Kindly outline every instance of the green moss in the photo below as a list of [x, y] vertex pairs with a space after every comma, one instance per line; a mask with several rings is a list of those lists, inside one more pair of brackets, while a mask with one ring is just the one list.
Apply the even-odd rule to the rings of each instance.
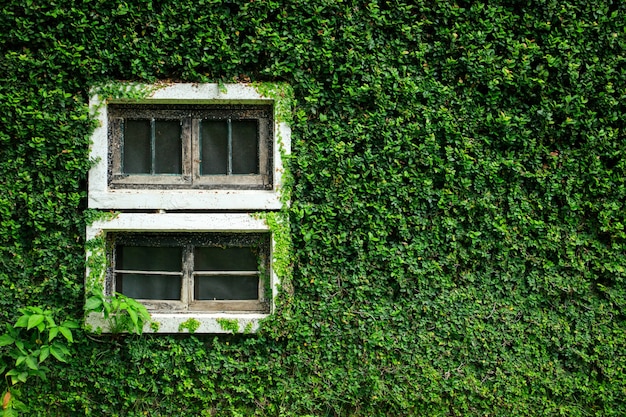
[[197, 320], [193, 318], [189, 318], [189, 319], [179, 324], [178, 331], [183, 333], [186, 329], [189, 333], [195, 333], [195, 331], [199, 328], [201, 323]]
[[238, 320], [234, 319], [219, 318], [218, 317], [217, 322], [222, 330], [233, 333], [234, 334], [239, 332], [239, 324]]
[[252, 330], [253, 326], [252, 322], [248, 322], [245, 327], [243, 332], [244, 334], [248, 334], [252, 333]]

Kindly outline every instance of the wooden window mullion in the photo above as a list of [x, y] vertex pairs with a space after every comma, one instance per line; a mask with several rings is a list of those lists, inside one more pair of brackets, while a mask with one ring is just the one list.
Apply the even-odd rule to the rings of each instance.
[[181, 281], [182, 288], [181, 289], [181, 301], [185, 306], [186, 311], [189, 305], [193, 299], [192, 295], [193, 287], [193, 261], [194, 263], [193, 254], [193, 246], [188, 244], [183, 247], [183, 260], [182, 265], [183, 273], [183, 277]]
[[156, 166], [155, 168], [156, 162], [156, 122], [154, 118], [150, 118], [150, 138], [151, 166], [150, 170], [151, 175], [154, 175], [156, 171]]

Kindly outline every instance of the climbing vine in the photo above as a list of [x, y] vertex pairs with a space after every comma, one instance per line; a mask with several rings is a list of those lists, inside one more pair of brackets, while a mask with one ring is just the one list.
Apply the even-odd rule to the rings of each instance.
[[[202, 335], [198, 334], [97, 336], [74, 328], [67, 362], [46, 361], [48, 379], [31, 378], [19, 398], [34, 416], [117, 415], [399, 416], [403, 415], [624, 416], [626, 322], [625, 187], [626, 2], [608, 0], [504, 2], [430, 1], [227, 1], [199, 0], [114, 2], [109, 0], [57, 2], [6, 0], [0, 18], [0, 323], [15, 323], [29, 305], [55, 312], [55, 324], [82, 321], [86, 299], [85, 270], [97, 264], [102, 241], [85, 239], [85, 228], [95, 215], [86, 206], [89, 138], [96, 124], [87, 102], [95, 90], [107, 97], [105, 86], [180, 82], [253, 83], [262, 94], [277, 98], [277, 119], [289, 123], [292, 133], [283, 211], [265, 218], [278, 239], [274, 265], [285, 276], [274, 314], [253, 334]], [[0, 348], [1, 358], [11, 357], [9, 344]], [[85, 248], [92, 251], [93, 264], [86, 265]], [[129, 89], [129, 98], [148, 93]]]

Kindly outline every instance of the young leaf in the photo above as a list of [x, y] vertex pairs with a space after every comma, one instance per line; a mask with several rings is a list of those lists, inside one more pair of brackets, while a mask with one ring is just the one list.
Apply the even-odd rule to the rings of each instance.
[[102, 309], [103, 302], [101, 298], [97, 296], [92, 296], [87, 299], [85, 305], [85, 310], [87, 311], [91, 311], [100, 312]]
[[73, 338], [71, 330], [64, 326], [59, 326], [58, 328], [62, 335], [71, 343], [73, 342]]
[[29, 317], [28, 321], [27, 330], [29, 330], [42, 324], [45, 318], [43, 315], [39, 314], [34, 314]]
[[2, 346], [6, 346], [11, 344], [16, 340], [8, 334], [4, 334], [0, 336], [0, 347]]
[[19, 328], [27, 327], [30, 316], [30, 314], [28, 315], [25, 314], [25, 315], [20, 316], [16, 322], [14, 327]]
[[49, 334], [48, 341], [51, 342], [57, 335], [59, 331], [59, 327], [57, 326], [58, 327], [53, 327], [49, 329]]
[[130, 307], [127, 311], [131, 319], [131, 320], [135, 326], [136, 327], [137, 327], [138, 321], [138, 317], [136, 312], [131, 308]]
[[25, 362], [27, 366], [27, 367], [33, 370], [38, 370], [38, 363], [36, 359], [36, 358], [31, 355], [30, 355], [26, 357]]
[[61, 362], [68, 362], [65, 358], [65, 356], [69, 354], [69, 352], [66, 347], [57, 343], [54, 343], [54, 344], [50, 346], [50, 352], [55, 358]]
[[67, 328], [70, 329], [75, 329], [80, 328], [80, 324], [78, 322], [71, 320], [65, 320], [62, 325]]
[[42, 363], [50, 354], [50, 350], [49, 346], [46, 345], [42, 347], [41, 350], [39, 357], [39, 363]]
[[21, 355], [16, 358], [16, 367], [18, 367], [25, 361], [28, 356], [26, 355]]

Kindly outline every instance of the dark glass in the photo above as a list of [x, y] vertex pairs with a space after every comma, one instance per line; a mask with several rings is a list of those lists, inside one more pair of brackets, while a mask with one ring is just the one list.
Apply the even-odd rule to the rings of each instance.
[[250, 247], [234, 247], [229, 248], [211, 247], [196, 247], [194, 251], [194, 271], [258, 271], [258, 258]]
[[201, 130], [201, 175], [226, 175], [228, 164], [228, 130], [227, 121], [221, 121], [203, 120]]
[[158, 120], [155, 123], [155, 174], [182, 174], [182, 144], [180, 122], [179, 120], [170, 121]]
[[125, 120], [124, 125], [124, 134], [122, 172], [130, 174], [151, 174], [151, 129], [149, 120]]
[[232, 174], [259, 174], [258, 135], [257, 121], [245, 120], [241, 121], [232, 121], [232, 147], [233, 151], [232, 160]]
[[157, 271], [170, 272], [182, 272], [182, 247], [138, 246], [128, 246], [118, 245], [116, 249], [116, 269], [121, 270]]
[[118, 273], [116, 277], [116, 291], [121, 293], [129, 297], [140, 299], [165, 300], [180, 300], [181, 290], [181, 276], [163, 275], [129, 274]]
[[[116, 248], [116, 270], [123, 270], [167, 272], [182, 272], [182, 248], [178, 247], [123, 246], [119, 244]], [[117, 273], [116, 278], [116, 291], [134, 298], [172, 300], [180, 299], [181, 285], [181, 276], [173, 275], [130, 273]]]
[[197, 300], [258, 300], [258, 276], [220, 276], [222, 275], [209, 276], [195, 275], [194, 298]]

